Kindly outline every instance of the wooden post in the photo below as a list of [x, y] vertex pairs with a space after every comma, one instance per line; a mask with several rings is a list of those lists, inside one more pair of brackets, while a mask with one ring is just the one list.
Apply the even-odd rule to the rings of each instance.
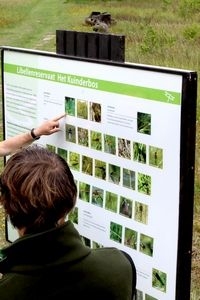
[[81, 57], [95, 59], [106, 60], [120, 62], [125, 62], [125, 35], [118, 35], [98, 33], [88, 32], [81, 32], [62, 30], [56, 30], [56, 53], [61, 54]]

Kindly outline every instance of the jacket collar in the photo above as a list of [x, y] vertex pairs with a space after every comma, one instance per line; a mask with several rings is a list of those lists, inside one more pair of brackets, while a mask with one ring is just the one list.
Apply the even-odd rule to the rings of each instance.
[[37, 269], [44, 265], [48, 266], [49, 265], [59, 266], [61, 264], [66, 263], [72, 263], [73, 261], [81, 259], [86, 256], [91, 252], [90, 248], [84, 245], [78, 232], [71, 221], [68, 221], [63, 225], [44, 232], [32, 235], [26, 235], [18, 239], [13, 243], [9, 246], [1, 250], [2, 258], [0, 262], [0, 271], [7, 269], [13, 269], [20, 271], [20, 269]]

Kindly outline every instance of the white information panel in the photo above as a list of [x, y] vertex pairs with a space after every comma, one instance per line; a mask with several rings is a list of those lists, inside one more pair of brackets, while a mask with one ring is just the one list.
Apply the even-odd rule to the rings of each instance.
[[[106, 246], [117, 247], [129, 253], [134, 260], [137, 270], [137, 300], [171, 300], [176, 299], [178, 276], [177, 268], [180, 221], [180, 197], [181, 167], [181, 130], [184, 96], [184, 80], [197, 77], [195, 72], [160, 68], [133, 64], [105, 63], [62, 57], [55, 54], [8, 48], [3, 50], [3, 72], [4, 116], [5, 138], [30, 129], [43, 121], [65, 112], [68, 114], [61, 124], [62, 131], [51, 136], [41, 138], [38, 142], [62, 156], [68, 162], [73, 173], [78, 187], [78, 197], [76, 207], [69, 217], [74, 223], [87, 245], [93, 248]], [[7, 233], [8, 241], [13, 241], [18, 237], [9, 223]], [[195, 92], [192, 100], [195, 102]], [[191, 192], [191, 207], [193, 200]]]

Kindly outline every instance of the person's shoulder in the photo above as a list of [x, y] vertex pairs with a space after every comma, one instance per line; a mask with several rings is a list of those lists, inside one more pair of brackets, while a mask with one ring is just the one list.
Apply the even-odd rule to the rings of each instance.
[[111, 247], [103, 247], [96, 249], [92, 249], [91, 253], [92, 259], [95, 263], [99, 264], [99, 265], [101, 269], [104, 265], [104, 271], [106, 268], [109, 273], [110, 268], [110, 266], [112, 271], [117, 271], [120, 269], [121, 273], [127, 273], [131, 274], [131, 272], [133, 276], [136, 276], [136, 269], [135, 264], [131, 256], [126, 252], [117, 248]]
[[133, 262], [131, 256], [127, 253], [114, 247], [101, 247], [103, 248], [94, 249], [93, 248], [91, 253], [94, 258], [101, 261], [105, 261], [108, 263], [106, 264], [111, 264], [117, 266], [121, 265], [126, 268], [126, 267], [131, 265], [132, 267]]
[[115, 257], [119, 257], [124, 258], [124, 256], [126, 256], [125, 252], [115, 247], [100, 247], [102, 248], [93, 249], [91, 250], [95, 253], [99, 255], [113, 255]]
[[[103, 248], [93, 249], [90, 254], [92, 258], [91, 260], [93, 268], [95, 268], [95, 276], [97, 277], [105, 278], [105, 281], [103, 281], [103, 287], [101, 288], [107, 289], [105, 288], [111, 289], [113, 294], [117, 293], [116, 298], [110, 298], [113, 299], [133, 299], [130, 296], [132, 293], [132, 297], [135, 291], [136, 281], [136, 270], [135, 265], [130, 255], [123, 251], [116, 248], [108, 247], [101, 247]], [[129, 297], [124, 296], [129, 295]]]

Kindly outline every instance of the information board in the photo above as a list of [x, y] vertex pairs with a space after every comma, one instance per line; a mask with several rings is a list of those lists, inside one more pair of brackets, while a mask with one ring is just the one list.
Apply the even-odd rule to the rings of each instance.
[[[45, 120], [66, 112], [66, 120], [62, 121], [61, 132], [42, 138], [36, 142], [61, 155], [69, 164], [77, 184], [78, 190], [77, 205], [69, 217], [74, 223], [87, 245], [93, 248], [108, 246], [116, 247], [125, 251], [133, 258], [137, 271], [137, 300], [178, 300], [189, 299], [190, 285], [194, 175], [197, 73], [192, 71], [126, 63], [105, 62], [64, 56], [52, 53], [7, 47], [2, 47], [3, 108], [4, 120], [4, 137], [7, 138], [30, 129]], [[7, 232], [7, 240], [12, 242], [18, 237], [9, 221], [6, 226]]]

